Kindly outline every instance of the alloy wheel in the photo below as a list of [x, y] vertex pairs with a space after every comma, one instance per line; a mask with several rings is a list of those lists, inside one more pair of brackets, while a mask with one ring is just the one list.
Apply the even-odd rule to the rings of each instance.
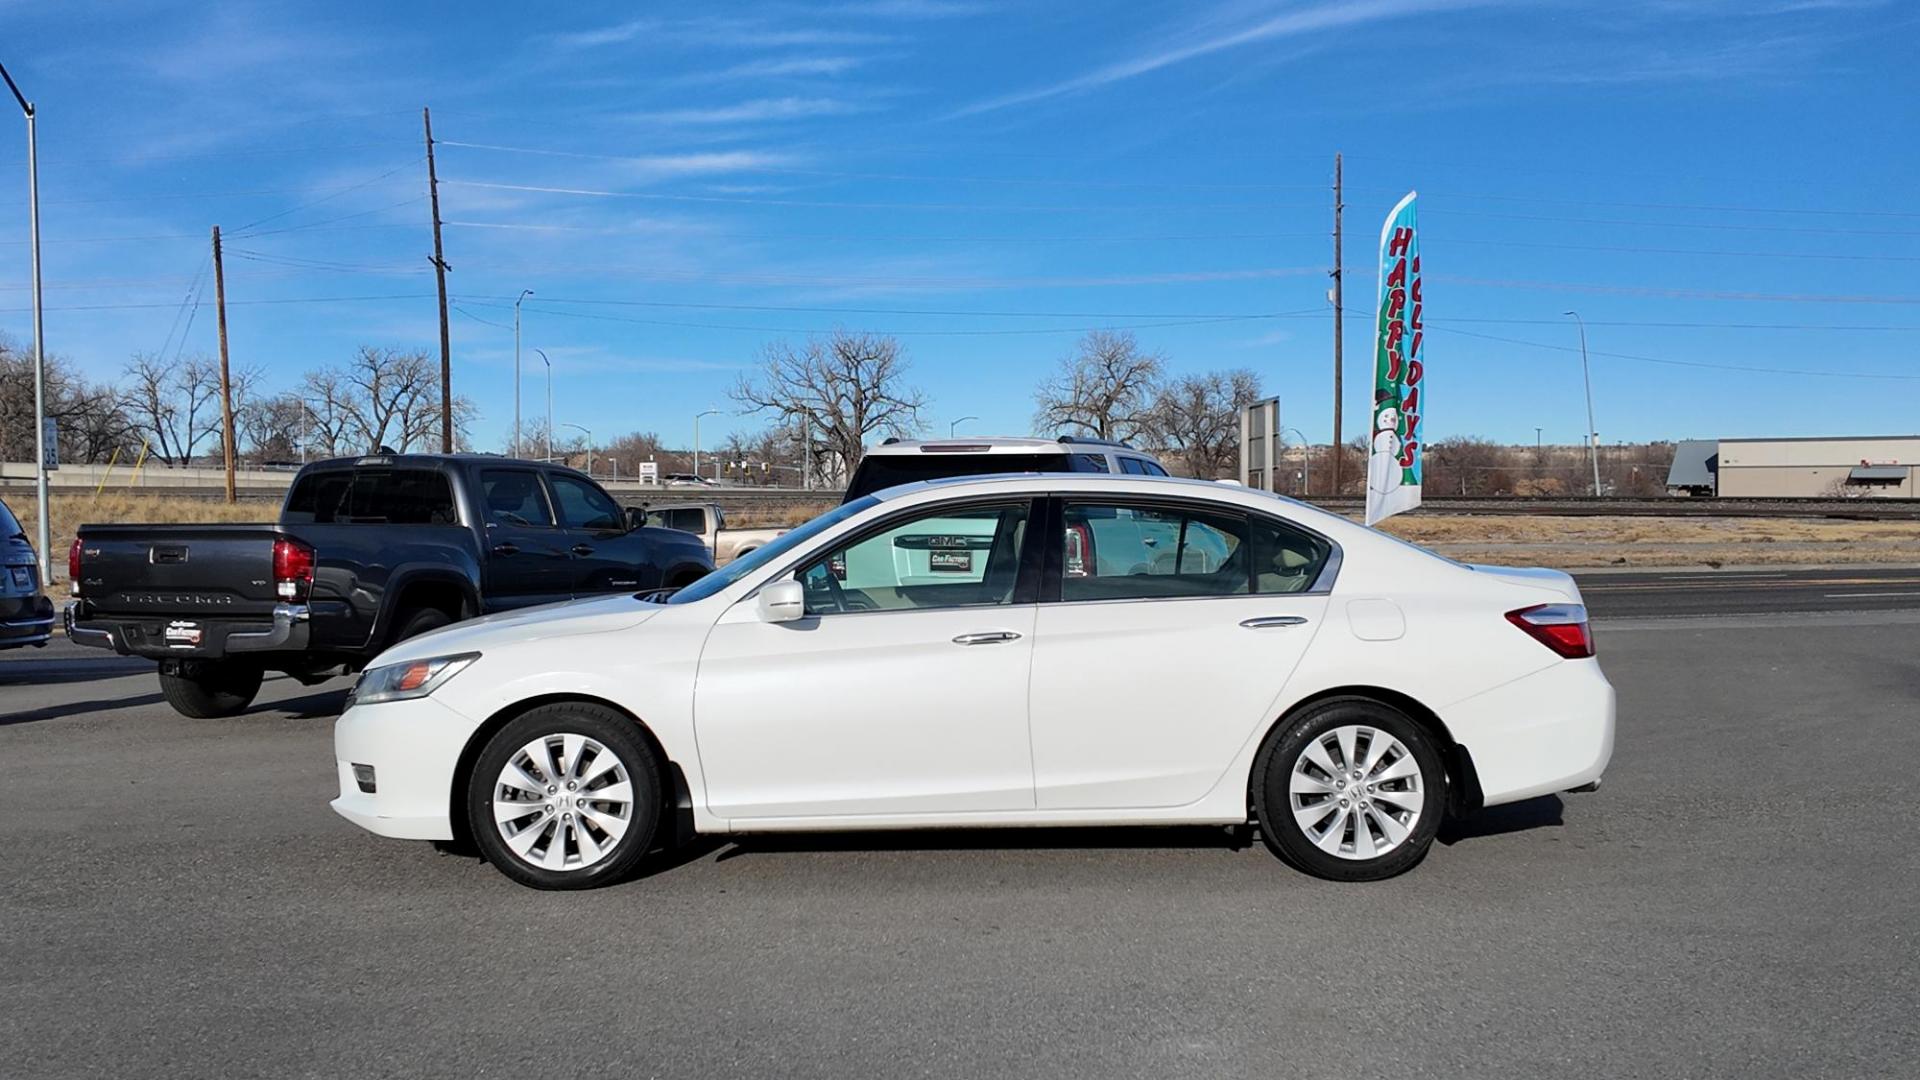
[[633, 822], [634, 792], [630, 771], [613, 750], [595, 739], [575, 733], [555, 733], [532, 739], [513, 753], [499, 772], [493, 794], [493, 816], [500, 836], [512, 853], [528, 865], [551, 871], [579, 870], [594, 865], [613, 851]]
[[1296, 826], [1319, 849], [1344, 860], [1370, 860], [1392, 851], [1406, 841], [1421, 816], [1426, 794], [1423, 771], [1407, 745], [1379, 728], [1363, 725], [1345, 725], [1324, 731], [1306, 743], [1293, 764], [1289, 778], [1289, 807]]

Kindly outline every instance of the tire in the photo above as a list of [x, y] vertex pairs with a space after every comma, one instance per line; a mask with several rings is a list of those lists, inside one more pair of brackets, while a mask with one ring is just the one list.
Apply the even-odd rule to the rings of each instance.
[[[1348, 882], [1384, 880], [1409, 870], [1428, 854], [1446, 807], [1447, 779], [1438, 749], [1427, 731], [1399, 710], [1368, 699], [1344, 698], [1321, 703], [1275, 729], [1255, 762], [1252, 791], [1264, 841], [1284, 862], [1308, 874], [1328, 880]], [[1352, 775], [1356, 763], [1369, 785], [1359, 789]]]
[[453, 617], [438, 608], [422, 608], [412, 614], [403, 616], [400, 621], [400, 629], [393, 631], [393, 640], [387, 643], [396, 646], [409, 638], [418, 637], [430, 630], [437, 630], [444, 626], [453, 626]]
[[186, 660], [162, 665], [158, 675], [163, 698], [180, 715], [196, 719], [209, 719], [233, 716], [245, 711], [259, 691], [264, 675], [262, 667], [241, 662]]
[[[629, 875], [652, 844], [663, 802], [659, 762], [633, 721], [614, 709], [587, 703], [558, 703], [532, 709], [504, 726], [487, 744], [478, 757], [467, 785], [468, 828], [483, 857], [508, 878], [528, 887], [552, 890], [586, 889], [616, 883]], [[568, 783], [591, 783], [588, 794], [614, 790], [624, 775], [626, 801], [569, 796]], [[535, 756], [557, 750], [566, 761], [556, 762]], [[603, 753], [613, 756], [613, 766], [603, 766]], [[518, 803], [525, 803], [525, 813], [514, 812]]]

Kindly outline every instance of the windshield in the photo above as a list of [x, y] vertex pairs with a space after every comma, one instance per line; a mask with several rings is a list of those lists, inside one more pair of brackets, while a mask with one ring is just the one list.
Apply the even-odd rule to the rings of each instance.
[[690, 603], [704, 599], [726, 588], [768, 563], [784, 557], [788, 552], [826, 530], [878, 504], [878, 499], [868, 496], [845, 503], [780, 536], [768, 544], [753, 551], [706, 575], [690, 585], [672, 594], [666, 602], [670, 604]]

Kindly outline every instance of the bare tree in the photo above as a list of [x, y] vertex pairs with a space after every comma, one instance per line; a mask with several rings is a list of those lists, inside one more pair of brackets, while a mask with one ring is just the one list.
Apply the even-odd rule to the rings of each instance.
[[436, 400], [437, 369], [431, 367], [426, 353], [363, 345], [341, 375], [351, 392], [344, 397], [344, 407], [351, 420], [350, 432], [358, 450], [373, 452], [392, 441], [400, 451], [409, 448], [408, 418], [419, 412], [423, 399]]
[[1144, 421], [1142, 436], [1153, 449], [1164, 457], [1175, 459], [1187, 475], [1205, 479], [1219, 479], [1235, 463], [1239, 442], [1240, 414], [1242, 407], [1263, 397], [1258, 375], [1247, 368], [1182, 376], [1159, 388]]
[[307, 403], [298, 393], [284, 393], [267, 397], [255, 396], [236, 409], [236, 425], [242, 442], [255, 462], [290, 461], [299, 458], [303, 446], [308, 445], [311, 425]]
[[189, 464], [203, 443], [219, 433], [220, 418], [218, 364], [199, 354], [177, 363], [166, 361], [153, 354], [137, 354], [125, 369], [130, 383], [121, 397], [133, 428], [149, 441], [149, 452], [169, 468]]
[[[53, 354], [45, 358], [45, 414], [57, 421], [60, 459], [67, 462], [90, 463], [108, 460], [114, 451], [138, 442], [112, 385], [91, 383], [65, 358]], [[0, 335], [0, 461], [32, 461], [35, 446], [34, 367], [31, 352], [19, 349]]]
[[1080, 340], [1074, 353], [1062, 360], [1056, 373], [1036, 389], [1035, 428], [1046, 434], [1078, 433], [1109, 439], [1129, 439], [1143, 431], [1164, 365], [1164, 357], [1157, 353], [1142, 352], [1131, 332], [1091, 331]]
[[782, 426], [809, 426], [828, 471], [844, 479], [860, 463], [868, 439], [880, 435], [905, 436], [919, 429], [925, 398], [921, 391], [903, 384], [907, 365], [895, 338], [835, 331], [825, 338], [811, 338], [798, 349], [782, 341], [767, 347], [762, 370], [755, 376], [742, 378], [730, 394], [748, 412], [772, 411]]

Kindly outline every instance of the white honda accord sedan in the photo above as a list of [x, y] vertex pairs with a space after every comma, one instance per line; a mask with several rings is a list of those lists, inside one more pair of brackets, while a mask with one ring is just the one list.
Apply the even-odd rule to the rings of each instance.
[[910, 484], [846, 503], [658, 603], [620, 595], [483, 618], [410, 639], [385, 653], [361, 677], [335, 731], [340, 815], [383, 837], [469, 841], [507, 877], [536, 888], [582, 888], [621, 880], [667, 834], [1012, 826], [1255, 824], [1272, 851], [1299, 870], [1340, 881], [1384, 879], [1418, 863], [1447, 815], [1596, 784], [1613, 750], [1615, 694], [1597, 664], [1580, 591], [1565, 573], [1462, 565], [1301, 503], [1223, 484], [1136, 477], [1032, 474]]

